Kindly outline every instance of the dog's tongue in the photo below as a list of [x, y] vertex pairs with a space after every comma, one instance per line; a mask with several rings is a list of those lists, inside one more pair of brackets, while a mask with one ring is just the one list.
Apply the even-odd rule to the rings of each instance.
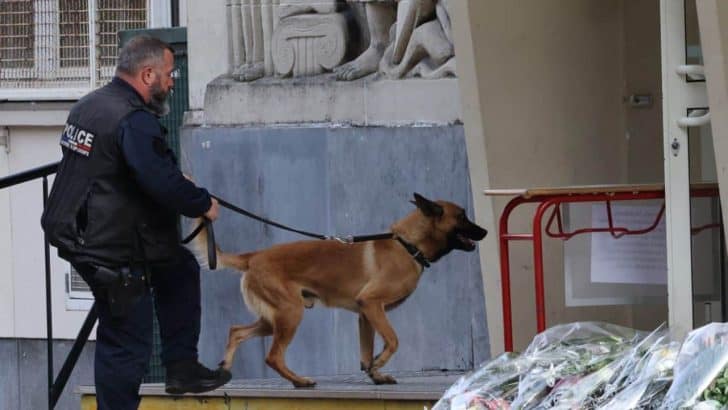
[[460, 234], [458, 234], [458, 238], [464, 243], [465, 243], [470, 246], [474, 246], [474, 242], [468, 238]]

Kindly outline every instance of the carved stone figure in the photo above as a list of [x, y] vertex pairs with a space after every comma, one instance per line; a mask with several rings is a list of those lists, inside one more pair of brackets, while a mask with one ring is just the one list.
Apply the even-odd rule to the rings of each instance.
[[[380, 71], [389, 78], [402, 78], [408, 75], [426, 78], [439, 78], [455, 75], [455, 65], [454, 48], [451, 31], [451, 24], [448, 11], [448, 0], [439, 0], [436, 4], [432, 4], [432, 0], [409, 0], [407, 5], [403, 0], [399, 5], [400, 11], [397, 23], [398, 32], [395, 40], [385, 53], [380, 65]], [[416, 21], [423, 19], [419, 16], [429, 16], [433, 7], [437, 19], [428, 21], [416, 27]]]
[[448, 0], [397, 0], [396, 9], [396, 19], [394, 12], [395, 0], [347, 0], [351, 2], [365, 2], [367, 22], [371, 38], [369, 48], [354, 60], [334, 69], [339, 80], [354, 80], [379, 71], [389, 78], [401, 78], [408, 75], [430, 78], [438, 78], [455, 74], [454, 48], [451, 36], [451, 27], [448, 10]]
[[346, 81], [358, 79], [377, 72], [381, 60], [387, 47], [390, 42], [389, 31], [395, 21], [395, 0], [346, 0], [350, 2], [365, 2], [366, 17], [370, 40], [369, 47], [360, 55], [352, 61], [334, 69], [337, 79]]
[[318, 74], [325, 69], [329, 70], [341, 63], [345, 55], [347, 38], [346, 20], [335, 12], [339, 9], [337, 0], [230, 0], [230, 22], [231, 28], [233, 76], [237, 81], [250, 81], [275, 74], [286, 76], [291, 74], [298, 75]]
[[270, 40], [278, 20], [277, 15], [277, 10], [280, 4], [280, 0], [232, 0], [230, 7], [230, 20], [232, 39], [233, 77], [240, 81], [251, 81], [273, 73], [273, 69]]
[[369, 42], [368, 48], [347, 64], [340, 65], [345, 57], [349, 40], [346, 17], [340, 11], [340, 0], [229, 0], [231, 33], [233, 77], [240, 81], [251, 81], [268, 75], [297, 76], [313, 75], [333, 70], [338, 80], [354, 80], [378, 72], [389, 78], [400, 78], [411, 76], [434, 78], [455, 75], [455, 62], [447, 0], [345, 0], [350, 3], [363, 3]]

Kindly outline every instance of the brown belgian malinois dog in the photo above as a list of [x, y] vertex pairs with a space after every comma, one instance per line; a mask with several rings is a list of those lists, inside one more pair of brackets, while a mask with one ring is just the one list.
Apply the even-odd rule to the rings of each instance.
[[[264, 361], [296, 387], [310, 387], [316, 385], [313, 380], [296, 374], [285, 365], [285, 353], [303, 316], [304, 308], [311, 308], [317, 300], [326, 306], [346, 309], [359, 314], [361, 367], [376, 384], [391, 384], [397, 381], [389, 375], [379, 372], [397, 350], [399, 342], [385, 312], [398, 306], [414, 291], [425, 267], [455, 249], [469, 252], [475, 249], [475, 242], [486, 237], [487, 231], [469, 220], [463, 208], [447, 201], [431, 201], [415, 192], [413, 202], [417, 209], [391, 226], [392, 239], [378, 240], [348, 244], [333, 240], [303, 241], [277, 245], [264, 250], [242, 254], [229, 254], [217, 250], [218, 265], [244, 272], [241, 284], [242, 295], [249, 310], [257, 314], [260, 319], [249, 325], [233, 325], [230, 330], [224, 360], [219, 364], [229, 371], [232, 367], [234, 354], [240, 343], [254, 336], [273, 336], [272, 345]], [[206, 266], [207, 235], [203, 232], [195, 238], [195, 250]], [[384, 340], [383, 351], [375, 357], [373, 353], [375, 331]]]

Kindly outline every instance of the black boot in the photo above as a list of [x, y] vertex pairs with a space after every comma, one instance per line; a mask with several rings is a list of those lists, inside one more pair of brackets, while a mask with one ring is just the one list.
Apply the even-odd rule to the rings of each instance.
[[167, 365], [165, 391], [169, 394], [200, 393], [206, 392], [214, 390], [223, 385], [231, 380], [232, 376], [230, 372], [222, 367], [214, 371], [207, 368], [195, 360], [186, 360], [171, 363]]

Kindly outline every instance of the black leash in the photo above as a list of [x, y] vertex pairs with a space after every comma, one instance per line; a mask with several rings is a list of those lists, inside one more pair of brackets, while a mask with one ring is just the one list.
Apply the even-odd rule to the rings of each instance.
[[186, 237], [180, 242], [183, 244], [187, 244], [193, 240], [201, 231], [202, 229], [206, 227], [207, 237], [207, 242], [208, 264], [211, 270], [216, 270], [217, 260], [216, 247], [214, 235], [214, 231], [212, 221], [206, 218], [203, 218], [203, 221]]
[[309, 232], [292, 228], [259, 216], [226, 201], [216, 196], [212, 195], [211, 196], [216, 199], [220, 205], [240, 214], [244, 215], [261, 222], [277, 227], [281, 229], [317, 239], [326, 240], [337, 240], [343, 243], [351, 243], [368, 241], [373, 240], [390, 239], [393, 237], [393, 233], [375, 234], [371, 235], [353, 236], [340, 237], [336, 236], [328, 236]]
[[207, 230], [207, 243], [208, 263], [210, 270], [215, 270], [217, 266], [217, 260], [216, 245], [213, 227], [212, 221], [206, 218], [205, 219], [205, 223]]
[[187, 244], [193, 240], [207, 224], [207, 226], [211, 225], [207, 219], [203, 217], [203, 222], [198, 225], [192, 232], [181, 241], [182, 244]]
[[[259, 216], [226, 201], [214, 195], [211, 195], [220, 205], [233, 211], [256, 220], [279, 228], [287, 231], [322, 240], [336, 240], [340, 242], [349, 244], [374, 240], [390, 239], [394, 237], [393, 233], [388, 233], [367, 235], [339, 237], [337, 236], [328, 236], [309, 232], [292, 228]], [[203, 220], [191, 233], [182, 240], [182, 244], [188, 244], [200, 233], [202, 229], [206, 227], [207, 235], [207, 242], [208, 262], [210, 270], [215, 270], [217, 265], [216, 254], [216, 247], [212, 222], [204, 217]]]

